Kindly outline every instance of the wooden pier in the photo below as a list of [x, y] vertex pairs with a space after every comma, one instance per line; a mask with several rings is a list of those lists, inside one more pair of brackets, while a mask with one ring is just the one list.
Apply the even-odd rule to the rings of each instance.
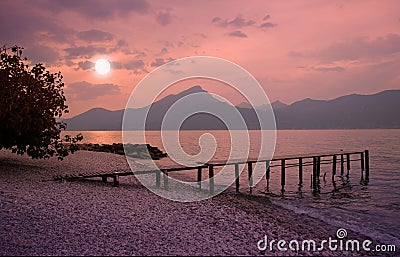
[[342, 151], [326, 153], [305, 154], [282, 156], [276, 156], [271, 159], [254, 159], [221, 161], [215, 160], [202, 165], [189, 167], [185, 166], [167, 167], [155, 170], [144, 170], [121, 172], [118, 171], [106, 173], [91, 173], [70, 175], [58, 176], [53, 177], [56, 180], [71, 180], [101, 177], [103, 182], [107, 182], [108, 178], [112, 178], [114, 187], [119, 185], [119, 177], [125, 176], [147, 174], [156, 174], [156, 187], [161, 188], [161, 175], [163, 175], [163, 187], [168, 190], [169, 173], [176, 171], [197, 170], [197, 183], [199, 188], [202, 189], [202, 171], [208, 169], [209, 187], [209, 193], [213, 196], [215, 191], [214, 178], [214, 168], [216, 167], [233, 165], [235, 170], [235, 184], [236, 192], [239, 192], [240, 188], [239, 165], [247, 165], [249, 190], [251, 194], [254, 186], [253, 181], [253, 165], [256, 163], [265, 163], [266, 174], [265, 172], [266, 187], [269, 191], [271, 176], [271, 168], [280, 167], [280, 173], [281, 193], [285, 193], [286, 177], [287, 168], [298, 167], [298, 185], [302, 186], [304, 181], [303, 170], [305, 166], [312, 166], [311, 185], [314, 193], [319, 193], [320, 189], [321, 165], [332, 164], [331, 178], [333, 183], [338, 172], [337, 168], [340, 162], [340, 176], [349, 178], [351, 167], [351, 162], [360, 161], [361, 173], [361, 183], [368, 184], [369, 180], [369, 151]]

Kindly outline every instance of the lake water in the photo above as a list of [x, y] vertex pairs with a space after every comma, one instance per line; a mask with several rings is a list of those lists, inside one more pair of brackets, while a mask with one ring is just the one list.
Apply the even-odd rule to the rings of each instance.
[[[330, 224], [360, 233], [388, 244], [396, 244], [398, 250], [400, 246], [400, 130], [286, 130], [277, 132], [276, 155], [283, 155], [347, 150], [370, 150], [370, 181], [368, 185], [360, 185], [361, 172], [359, 162], [352, 162], [349, 184], [339, 177], [336, 180], [339, 190], [334, 192], [332, 183], [330, 179], [322, 182], [321, 195], [314, 196], [310, 187], [310, 177], [311, 167], [305, 167], [303, 188], [299, 192], [298, 185], [297, 168], [287, 169], [287, 177], [285, 197], [279, 196], [280, 184], [280, 168], [271, 168], [270, 192], [266, 193], [265, 186], [265, 180], [261, 180], [254, 189], [254, 193], [268, 197], [275, 204], [298, 213], [303, 213], [322, 220]], [[199, 137], [206, 132], [211, 134], [216, 138], [217, 146], [214, 158], [219, 159], [224, 159], [229, 155], [230, 147], [230, 135], [228, 131], [180, 131], [180, 144], [187, 154], [197, 154], [200, 150]], [[82, 131], [86, 143], [122, 143], [122, 133], [118, 131]], [[163, 150], [164, 149], [159, 131], [146, 131], [146, 142]], [[249, 131], [251, 143], [250, 156], [256, 154], [259, 147], [260, 131]], [[321, 174], [327, 173], [327, 178], [330, 178], [331, 165], [322, 165]], [[132, 131], [132, 143], [144, 143], [134, 137], [140, 133]], [[241, 191], [248, 190], [245, 179], [241, 179]], [[69, 131], [62, 133], [77, 134], [78, 132]], [[245, 171], [241, 176], [246, 177]], [[164, 159], [160, 162], [169, 162]]]

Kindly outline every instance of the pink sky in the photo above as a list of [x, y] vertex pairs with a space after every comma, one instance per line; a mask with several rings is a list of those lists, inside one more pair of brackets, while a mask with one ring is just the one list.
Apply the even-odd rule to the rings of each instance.
[[[70, 110], [70, 117], [95, 107], [101, 107], [113, 110], [123, 109], [131, 92], [142, 78], [158, 66], [169, 60], [198, 55], [216, 56], [234, 62], [249, 71], [260, 82], [271, 101], [280, 100], [288, 104], [304, 98], [329, 99], [352, 93], [369, 94], [388, 89], [400, 89], [400, 4], [399, 0], [387, 1], [263, 1], [174, 1], [126, 0], [116, 1], [98, 0], [76, 1], [42, 0], [34, 1], [2, 0], [0, 6], [0, 43], [11, 45], [17, 44], [26, 48], [25, 56], [36, 62], [41, 61], [53, 72], [60, 70], [64, 74], [65, 90]], [[94, 62], [100, 58], [106, 58], [112, 62], [112, 71], [106, 75], [98, 75], [94, 70]], [[227, 97], [228, 92], [216, 83], [211, 83], [203, 88]], [[238, 104], [243, 100], [232, 96], [231, 102]], [[200, 83], [193, 80], [193, 85]], [[190, 87], [191, 82], [184, 85]]]

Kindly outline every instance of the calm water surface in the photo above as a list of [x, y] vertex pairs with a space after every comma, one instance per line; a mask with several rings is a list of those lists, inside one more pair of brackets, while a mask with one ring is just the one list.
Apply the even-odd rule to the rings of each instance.
[[[265, 191], [265, 180], [261, 180], [254, 189], [255, 193], [268, 197], [276, 204], [297, 213], [303, 213], [325, 221], [330, 224], [358, 232], [387, 243], [396, 244], [398, 249], [400, 245], [400, 130], [288, 130], [277, 132], [276, 155], [283, 155], [343, 150], [370, 150], [370, 183], [366, 186], [360, 185], [361, 172], [359, 162], [352, 162], [349, 181], [336, 177], [336, 185], [339, 190], [335, 192], [330, 177], [331, 165], [322, 166], [321, 174], [327, 173], [326, 183], [322, 181], [321, 195], [313, 196], [310, 186], [310, 167], [305, 168], [304, 179], [304, 186], [299, 190], [298, 185], [297, 168], [287, 169], [287, 183], [285, 197], [279, 196], [280, 184], [280, 168], [272, 168], [270, 192]], [[230, 147], [230, 136], [228, 131], [180, 131], [180, 142], [183, 149], [189, 154], [196, 154], [200, 152], [199, 137], [206, 132], [212, 134], [216, 139], [217, 147], [214, 159], [224, 159], [229, 155]], [[122, 142], [122, 135], [120, 131], [81, 131], [85, 138], [84, 141], [90, 143], [114, 143]], [[146, 142], [165, 151], [159, 131], [147, 131], [146, 136]], [[260, 131], [250, 131], [251, 147], [249, 156], [255, 156], [260, 146]], [[244, 180], [246, 171], [242, 173], [241, 191], [249, 190]], [[142, 143], [134, 137], [140, 133], [132, 131], [132, 143]], [[69, 134], [75, 134], [79, 132], [65, 132]], [[167, 159], [160, 162], [168, 162]]]

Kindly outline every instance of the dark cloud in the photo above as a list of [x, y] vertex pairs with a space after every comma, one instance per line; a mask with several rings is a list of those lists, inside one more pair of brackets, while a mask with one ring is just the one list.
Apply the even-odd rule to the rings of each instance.
[[265, 21], [271, 18], [271, 16], [269, 14], [267, 15], [263, 18], [263, 21]]
[[215, 17], [212, 19], [212, 23], [217, 23], [222, 20], [220, 17]]
[[131, 70], [135, 70], [144, 68], [144, 64], [143, 60], [133, 60], [129, 62], [124, 64], [124, 67], [127, 69]]
[[251, 26], [255, 24], [256, 22], [252, 20], [247, 20], [239, 16], [231, 20], [227, 19], [221, 19], [220, 17], [216, 17], [212, 19], [212, 23], [216, 24], [217, 26], [224, 27], [228, 27], [241, 28]]
[[360, 37], [347, 41], [335, 44], [330, 46], [315, 53], [314, 53], [321, 61], [326, 62], [331, 62], [343, 60], [353, 60], [369, 58], [373, 58], [380, 57], [384, 55], [388, 55], [398, 53], [400, 52], [400, 35], [396, 34], [389, 34], [383, 37], [379, 37], [374, 39], [370, 39], [366, 37]]
[[236, 37], [245, 38], [248, 36], [246, 34], [239, 30], [235, 30], [237, 31], [230, 32], [228, 35], [232, 37]]
[[114, 35], [108, 32], [105, 32], [100, 30], [92, 29], [93, 30], [82, 31], [77, 34], [78, 39], [83, 40], [89, 42], [108, 42], [113, 40], [114, 39]]
[[157, 13], [156, 20], [160, 25], [165, 26], [166, 26], [171, 23], [172, 19], [172, 15], [171, 15], [170, 11], [161, 11]]
[[153, 62], [151, 64], [152, 67], [157, 67], [169, 62], [174, 60], [174, 59], [170, 57], [168, 58], [155, 58], [157, 59]]
[[118, 39], [117, 46], [119, 47], [123, 47], [128, 46], [128, 44], [125, 39], [120, 39], [119, 41]]
[[324, 72], [340, 72], [345, 71], [345, 68], [338, 66], [334, 66], [336, 67], [324, 67], [314, 68], [314, 70]]
[[236, 17], [236, 18], [228, 22], [228, 25], [238, 28], [247, 27], [247, 26], [251, 26], [256, 23], [252, 20], [246, 20], [240, 17]]
[[145, 0], [115, 0], [111, 1], [107, 0], [67, 0], [69, 1], [61, 0], [40, 0], [34, 3], [40, 5], [44, 8], [51, 10], [57, 13], [67, 11], [74, 11], [87, 18], [92, 19], [105, 19], [115, 17], [124, 17], [128, 16], [132, 12], [141, 13], [145, 13], [149, 10], [150, 4]]
[[25, 47], [24, 55], [30, 60], [34, 63], [42, 63], [46, 65], [55, 65], [59, 59], [60, 57], [59, 53], [52, 48], [44, 45], [30, 45], [27, 47]]
[[159, 55], [163, 55], [168, 53], [168, 49], [164, 47], [165, 48], [162, 48], [159, 54]]
[[92, 57], [97, 54], [103, 54], [108, 53], [111, 51], [104, 47], [90, 46], [78, 46], [74, 47], [70, 47], [63, 50], [67, 53], [67, 58], [77, 58], [79, 57], [88, 59]]
[[78, 68], [77, 66], [76, 70], [83, 69], [81, 70], [86, 70], [93, 69], [95, 65], [95, 63], [85, 60], [87, 61], [84, 61], [78, 62]]
[[262, 29], [275, 27], [278, 25], [275, 23], [269, 22], [265, 22], [270, 19], [271, 19], [271, 15], [266, 15], [262, 20], [258, 26], [257, 23], [259, 23], [254, 20], [247, 20], [241, 16], [237, 16], [236, 18], [229, 20], [231, 19], [223, 19], [219, 17], [214, 17], [211, 22], [217, 26], [226, 28], [229, 27], [233, 28], [240, 29], [247, 27], [251, 27], [254, 26]]
[[261, 28], [272, 28], [277, 26], [278, 25], [273, 23], [267, 22], [265, 22], [261, 24], [260, 27]]
[[23, 6], [19, 1], [1, 1], [0, 16], [0, 41], [3, 43], [12, 45], [17, 44], [23, 46], [35, 45], [40, 40], [60, 42], [68, 42], [72, 37], [74, 30], [65, 27], [57, 23], [53, 18], [38, 11], [30, 6]]
[[67, 85], [65, 91], [67, 99], [82, 101], [95, 99], [102, 96], [112, 95], [116, 95], [120, 94], [120, 89], [118, 85], [112, 84], [92, 84], [85, 81], [77, 82]]
[[121, 62], [117, 62], [111, 61], [110, 64], [111, 68], [114, 69], [123, 69], [123, 64]]

